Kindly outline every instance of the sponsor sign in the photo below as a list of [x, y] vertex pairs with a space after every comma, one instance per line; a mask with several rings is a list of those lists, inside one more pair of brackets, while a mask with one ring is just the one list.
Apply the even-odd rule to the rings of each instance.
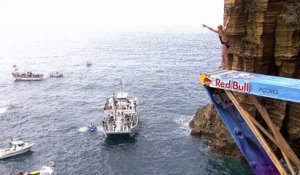
[[298, 79], [287, 78], [253, 73], [244, 72], [229, 70], [224, 71], [214, 72], [208, 74], [203, 74], [199, 75], [199, 80], [201, 84], [209, 87], [228, 90], [256, 95], [266, 97], [300, 103], [300, 80]]
[[250, 91], [250, 82], [240, 82], [239, 80], [231, 79], [225, 80], [221, 79], [221, 78], [204, 75], [202, 73], [199, 78], [201, 84], [204, 85], [211, 87], [223, 89], [235, 91], [246, 93], [249, 93]]

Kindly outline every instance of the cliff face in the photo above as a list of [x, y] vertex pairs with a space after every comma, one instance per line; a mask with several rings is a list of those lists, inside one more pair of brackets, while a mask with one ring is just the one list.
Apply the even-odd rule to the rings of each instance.
[[[224, 19], [230, 17], [227, 31], [227, 35], [231, 46], [229, 49], [229, 61], [232, 69], [250, 72], [295, 78], [300, 78], [300, 0], [225, 0]], [[300, 155], [300, 104], [263, 98], [261, 102], [267, 109], [274, 123], [281, 128], [281, 132], [286, 138], [299, 157]], [[223, 143], [215, 144], [214, 140], [226, 140], [230, 144], [234, 142], [226, 129], [220, 129], [225, 127], [217, 114], [211, 111], [214, 107], [206, 106], [198, 111], [190, 124], [193, 135], [199, 135], [212, 140], [212, 151], [221, 149], [224, 153], [238, 152], [236, 146], [224, 147]], [[252, 105], [243, 94], [239, 94], [238, 99], [246, 109], [254, 116], [256, 116], [259, 122], [260, 119]], [[230, 149], [225, 152], [224, 149]]]

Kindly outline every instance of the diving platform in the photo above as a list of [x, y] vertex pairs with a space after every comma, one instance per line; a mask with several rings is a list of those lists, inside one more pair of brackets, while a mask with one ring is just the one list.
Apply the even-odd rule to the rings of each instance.
[[[272, 121], [267, 111], [260, 103], [256, 96], [266, 97], [275, 99], [300, 103], [300, 80], [296, 79], [279, 77], [245, 72], [230, 70], [224, 70], [220, 71], [199, 75], [199, 81], [205, 87], [212, 102], [216, 108], [222, 120], [244, 156], [253, 170], [257, 174], [291, 174], [296, 175], [295, 171], [295, 167], [300, 168], [300, 161], [281, 134], [280, 132]], [[246, 94], [254, 105], [259, 113], [266, 123], [269, 129], [264, 127], [242, 107], [232, 92], [238, 92]], [[283, 165], [274, 153], [266, 139], [269, 139], [273, 144], [279, 148], [287, 166]]]
[[253, 73], [243, 72], [231, 70], [222, 70], [224, 71], [219, 71], [206, 74], [201, 74], [199, 77], [200, 83], [209, 87], [238, 92], [246, 93], [258, 96], [266, 97], [293, 102], [300, 103], [300, 80], [296, 79], [273, 76], [259, 74]]

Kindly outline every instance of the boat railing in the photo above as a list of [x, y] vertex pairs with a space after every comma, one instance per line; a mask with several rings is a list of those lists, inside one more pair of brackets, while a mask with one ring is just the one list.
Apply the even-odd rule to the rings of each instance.
[[117, 112], [125, 114], [132, 114], [136, 113], [136, 110], [132, 109], [127, 109], [123, 110], [121, 109], [120, 111], [120, 109], [115, 112]]
[[4, 153], [12, 151], [12, 148], [4, 148], [6, 149], [2, 149], [3, 154]]

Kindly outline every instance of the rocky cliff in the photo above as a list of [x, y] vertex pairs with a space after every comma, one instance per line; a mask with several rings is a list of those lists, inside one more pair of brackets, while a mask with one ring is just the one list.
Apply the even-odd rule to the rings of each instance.
[[[229, 19], [227, 34], [231, 46], [229, 52], [230, 67], [235, 70], [240, 70], [248, 72], [253, 72], [293, 78], [300, 78], [300, 0], [225, 0], [224, 11], [224, 19]], [[197, 135], [212, 140], [211, 145], [212, 151], [218, 152], [230, 155], [240, 155], [239, 151], [233, 140], [229, 134], [213, 106], [210, 104], [198, 110], [194, 118], [190, 123], [191, 131], [191, 135]], [[281, 128], [282, 133], [296, 153], [300, 158], [300, 104], [263, 98], [261, 102], [267, 109], [274, 123]], [[247, 110], [260, 121], [260, 118], [253, 106], [244, 95], [238, 93], [237, 97], [244, 107]]]

